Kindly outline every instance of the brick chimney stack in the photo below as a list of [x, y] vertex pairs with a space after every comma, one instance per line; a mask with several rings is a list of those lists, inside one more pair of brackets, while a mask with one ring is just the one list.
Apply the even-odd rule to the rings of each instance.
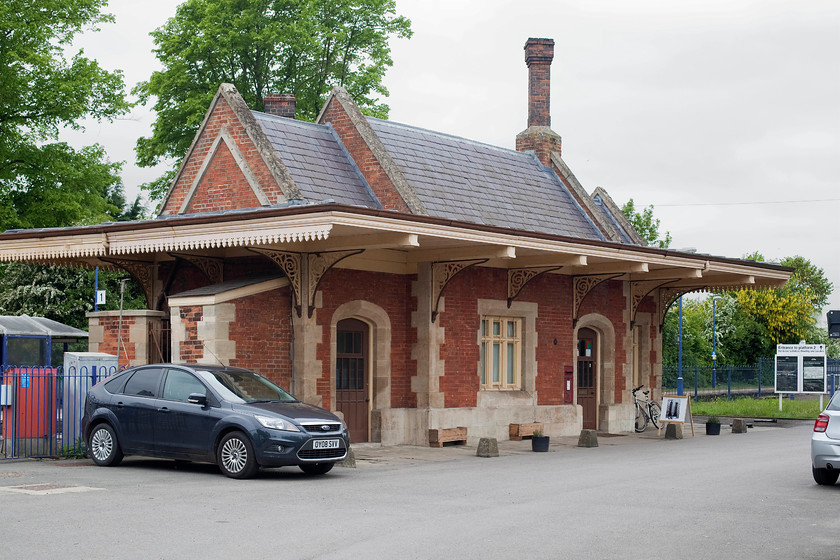
[[264, 106], [264, 112], [273, 115], [295, 119], [296, 99], [294, 95], [286, 94], [268, 94], [263, 98]]
[[541, 126], [550, 127], [550, 67], [554, 54], [554, 39], [530, 38], [525, 45], [525, 60], [529, 70], [529, 91], [528, 126]]
[[554, 54], [554, 40], [543, 38], [529, 38], [525, 45], [525, 60], [529, 70], [528, 115], [528, 128], [516, 137], [516, 150], [521, 151], [534, 151], [544, 165], [550, 166], [550, 152], [560, 153], [561, 147], [561, 137], [550, 129], [551, 120], [550, 113], [550, 67]]

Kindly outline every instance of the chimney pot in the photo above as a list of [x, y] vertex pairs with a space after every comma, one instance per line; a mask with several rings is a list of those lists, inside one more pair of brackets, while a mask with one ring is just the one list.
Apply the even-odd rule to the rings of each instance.
[[263, 98], [264, 108], [264, 112], [273, 115], [295, 119], [296, 103], [296, 99], [294, 95], [288, 94], [268, 94]]

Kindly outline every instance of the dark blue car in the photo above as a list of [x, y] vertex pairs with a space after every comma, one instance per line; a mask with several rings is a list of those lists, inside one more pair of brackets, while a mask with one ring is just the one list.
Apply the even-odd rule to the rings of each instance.
[[246, 369], [218, 366], [157, 364], [131, 368], [109, 378], [90, 389], [86, 399], [82, 428], [90, 457], [99, 466], [116, 466], [127, 454], [216, 463], [225, 475], [235, 478], [251, 477], [261, 467], [278, 467], [296, 465], [307, 474], [325, 474], [348, 454], [349, 436], [343, 421], [328, 411], [299, 401], [266, 378]]

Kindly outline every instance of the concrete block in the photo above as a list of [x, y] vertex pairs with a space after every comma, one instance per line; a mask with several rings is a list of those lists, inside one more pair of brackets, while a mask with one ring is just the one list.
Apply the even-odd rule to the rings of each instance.
[[741, 418], [734, 418], [732, 421], [732, 433], [747, 433], [747, 423], [745, 419]]
[[477, 449], [476, 456], [481, 457], [499, 457], [498, 442], [496, 438], [480, 438]]
[[588, 429], [582, 429], [579, 438], [578, 447], [586, 447], [584, 448], [599, 447], [596, 430]]
[[679, 423], [667, 423], [665, 431], [665, 439], [683, 439], [683, 424]]
[[348, 451], [347, 457], [343, 460], [337, 463], [336, 462], [336, 466], [348, 468], [356, 468], [355, 454], [351, 446], [351, 448]]

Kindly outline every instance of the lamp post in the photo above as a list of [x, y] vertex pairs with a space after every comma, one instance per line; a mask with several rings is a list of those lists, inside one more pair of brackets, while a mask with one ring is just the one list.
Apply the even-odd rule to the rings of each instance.
[[713, 347], [712, 357], [713, 363], [713, 378], [712, 380], [713, 388], [716, 388], [717, 384], [716, 371], [716, 361], [717, 357], [716, 352], [716, 309], [715, 304], [717, 299], [722, 299], [718, 296], [713, 295], [712, 299], [713, 307], [713, 331], [712, 329]]
[[682, 348], [682, 319], [683, 315], [682, 298], [680, 295], [679, 302], [679, 314], [678, 337], [678, 368], [677, 391], [677, 395], [682, 396], [684, 393], [682, 359], [683, 355]]

